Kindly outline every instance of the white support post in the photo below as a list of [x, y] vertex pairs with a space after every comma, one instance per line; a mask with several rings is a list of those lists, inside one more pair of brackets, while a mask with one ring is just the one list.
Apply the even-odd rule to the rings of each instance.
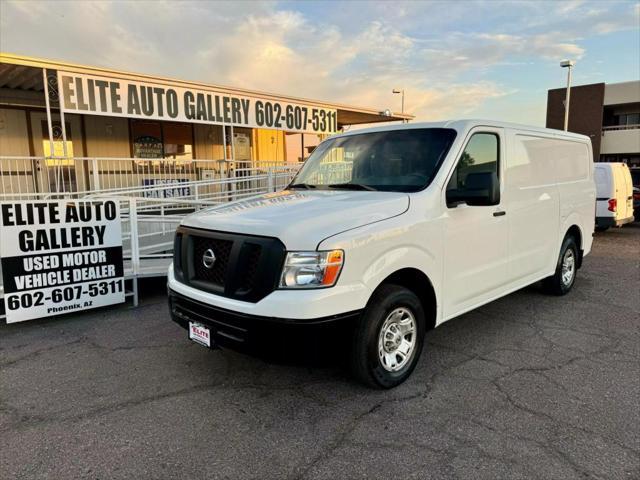
[[100, 183], [100, 179], [98, 162], [96, 158], [92, 158], [91, 162], [92, 168], [92, 173], [94, 185], [93, 186], [93, 190], [100, 190], [101, 186]]
[[139, 239], [138, 234], [137, 211], [137, 207], [136, 198], [129, 198], [129, 210], [130, 232], [131, 256], [133, 279], [132, 277], [133, 285], [133, 305], [138, 307], [138, 292], [137, 283], [140, 267]]
[[50, 156], [52, 156], [54, 151], [53, 131], [52, 124], [50, 104], [49, 95], [48, 81], [46, 72], [46, 68], [42, 70], [43, 75], [43, 79], [45, 98], [45, 102], [47, 119], [49, 140], [50, 150]]
[[274, 183], [273, 169], [268, 167], [267, 172], [267, 186], [268, 192], [275, 192]]
[[165, 207], [164, 202], [161, 206], [162, 233], [164, 236], [167, 232], [166, 231], [165, 212]]
[[132, 280], [133, 300], [133, 307], [137, 307], [139, 303], [138, 298], [138, 279], [139, 278], [135, 277]]
[[66, 188], [64, 176], [64, 172], [63, 167], [68, 166], [70, 167], [68, 172], [69, 176], [69, 185], [70, 189], [72, 188], [71, 183], [71, 168], [75, 168], [75, 160], [73, 167], [69, 165], [69, 157], [67, 147], [67, 143], [66, 126], [64, 112], [64, 108], [60, 86], [58, 84], [58, 100], [60, 121], [62, 137], [63, 147], [63, 156], [65, 160], [59, 163], [58, 168], [58, 172], [61, 178], [62, 189], [66, 194]]
[[[238, 165], [235, 158], [234, 141], [234, 129], [233, 124], [230, 127], [230, 143], [231, 157], [232, 165], [234, 166], [233, 177], [235, 179], [237, 175]], [[232, 184], [232, 192], [235, 194], [237, 187], [237, 183], [234, 181]], [[231, 201], [235, 201], [235, 196], [236, 195], [232, 195]]]
[[[54, 156], [54, 147], [53, 132], [51, 112], [50, 104], [49, 89], [47, 74], [46, 69], [42, 69], [43, 77], [43, 82], [45, 97], [45, 101], [47, 120], [48, 128], [49, 142], [50, 150], [49, 148], [50, 157]], [[49, 168], [48, 159], [46, 158], [43, 160], [44, 164], [41, 168], [46, 171], [47, 177], [47, 185], [42, 185], [42, 188], [50, 189], [49, 178]], [[58, 187], [57, 182], [58, 178], [56, 174], [56, 192], [58, 191]]]
[[[235, 181], [234, 181], [229, 184], [230, 186], [231, 195], [230, 196], [230, 201], [234, 201], [235, 200], [236, 188], [237, 186]], [[229, 176], [228, 177], [228, 178], [232, 178], [235, 177], [235, 171], [234, 169], [233, 177]]]
[[66, 128], [64, 112], [64, 106], [60, 89], [60, 85], [58, 85], [58, 92], [59, 112], [61, 124], [61, 128], [63, 144], [63, 155], [65, 159], [68, 159], [67, 142]]
[[223, 146], [223, 158], [225, 161], [226, 163], [227, 159], [227, 151], [226, 132], [226, 127], [223, 122], [222, 126]]

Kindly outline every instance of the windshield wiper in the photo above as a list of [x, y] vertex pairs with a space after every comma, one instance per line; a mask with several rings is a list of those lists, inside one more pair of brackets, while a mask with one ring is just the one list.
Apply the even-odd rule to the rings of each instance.
[[314, 189], [318, 187], [315, 185], [304, 183], [293, 183], [295, 184], [291, 184], [286, 188], [290, 189], [293, 188], [297, 188]]
[[339, 184], [329, 184], [328, 187], [330, 188], [341, 189], [358, 190], [377, 191], [376, 189], [370, 186], [362, 184], [352, 183], [341, 183]]

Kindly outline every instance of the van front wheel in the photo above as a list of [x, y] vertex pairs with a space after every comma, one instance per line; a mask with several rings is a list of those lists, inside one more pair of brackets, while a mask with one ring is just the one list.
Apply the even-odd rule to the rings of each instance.
[[573, 286], [577, 272], [578, 262], [578, 248], [574, 238], [569, 236], [564, 239], [560, 252], [554, 275], [547, 277], [544, 281], [545, 288], [549, 293], [560, 296], [569, 292]]
[[354, 335], [351, 363], [353, 374], [366, 384], [375, 388], [391, 388], [397, 386], [408, 378], [417, 364], [423, 347], [425, 331], [425, 315], [421, 302], [415, 294], [406, 288], [395, 285], [382, 285], [373, 295], [360, 320]]

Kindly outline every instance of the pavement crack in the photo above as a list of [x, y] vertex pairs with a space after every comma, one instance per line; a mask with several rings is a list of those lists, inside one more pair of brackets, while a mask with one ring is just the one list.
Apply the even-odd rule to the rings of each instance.
[[364, 412], [358, 415], [348, 423], [344, 429], [329, 442], [327, 446], [314, 456], [312, 460], [296, 472], [295, 472], [289, 477], [293, 480], [303, 480], [309, 472], [315, 467], [330, 457], [332, 453], [340, 448], [346, 441], [348, 437], [355, 429], [362, 420], [379, 409], [382, 405], [379, 403], [374, 405]]
[[98, 416], [115, 412], [157, 401], [206, 391], [219, 386], [223, 382], [214, 382], [216, 383], [203, 384], [194, 386], [179, 390], [124, 401], [87, 410], [87, 411], [77, 415], [63, 415], [41, 416], [35, 415], [27, 416], [23, 414], [17, 426], [21, 429], [28, 428], [37, 425], [48, 423], [56, 423], [69, 421], [73, 422], [93, 418]]
[[48, 352], [55, 351], [55, 350], [79, 344], [86, 340], [83, 338], [79, 338], [68, 342], [50, 346], [51, 347], [42, 348], [28, 353], [15, 359], [3, 362], [0, 362], [0, 368], [12, 366], [17, 364], [25, 360], [28, 360], [41, 355]]

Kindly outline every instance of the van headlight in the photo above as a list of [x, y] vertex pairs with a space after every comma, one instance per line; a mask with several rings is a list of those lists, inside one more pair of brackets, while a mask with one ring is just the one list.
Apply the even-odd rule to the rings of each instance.
[[307, 288], [316, 288], [329, 287], [333, 286], [336, 282], [343, 266], [344, 254], [343, 250], [333, 250], [329, 251], [289, 252], [288, 251], [281, 276], [279, 287], [284, 289]]

